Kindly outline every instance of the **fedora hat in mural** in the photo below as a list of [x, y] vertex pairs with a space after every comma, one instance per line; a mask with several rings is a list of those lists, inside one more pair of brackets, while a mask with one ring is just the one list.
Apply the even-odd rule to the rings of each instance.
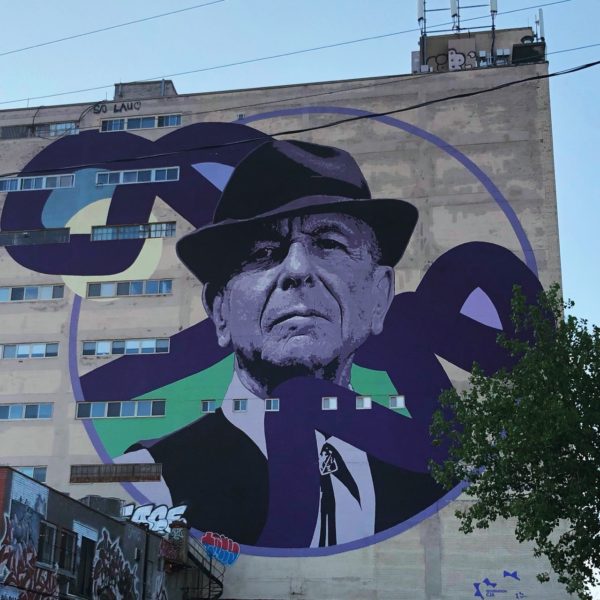
[[237, 249], [241, 240], [249, 240], [257, 223], [278, 217], [320, 213], [344, 213], [360, 219], [367, 223], [375, 233], [381, 252], [381, 264], [394, 266], [402, 257], [418, 218], [417, 209], [410, 203], [395, 199], [373, 199], [364, 176], [356, 162], [348, 152], [337, 148], [298, 141], [277, 141], [269, 140], [248, 154], [233, 170], [217, 205], [212, 222], [181, 238], [177, 244], [177, 255], [199, 280], [206, 283], [222, 277], [230, 261], [238, 259]]

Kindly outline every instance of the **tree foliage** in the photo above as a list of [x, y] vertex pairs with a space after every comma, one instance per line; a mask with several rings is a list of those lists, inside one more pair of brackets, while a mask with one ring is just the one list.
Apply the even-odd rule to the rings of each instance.
[[[600, 328], [567, 314], [574, 304], [562, 302], [557, 285], [540, 295], [538, 305], [528, 305], [519, 290], [515, 289], [512, 318], [516, 333], [513, 337], [499, 335], [499, 342], [512, 357], [512, 367], [488, 376], [475, 364], [472, 371], [469, 388], [461, 394], [453, 389], [444, 392], [439, 400], [443, 408], [434, 415], [431, 431], [436, 440], [450, 440], [450, 453], [446, 462], [431, 465], [434, 477], [449, 489], [461, 480], [469, 484], [464, 492], [474, 500], [466, 509], [457, 512], [462, 532], [469, 533], [476, 528], [486, 528], [498, 518], [516, 518], [515, 536], [519, 542], [534, 542], [534, 555], [547, 557], [560, 582], [581, 598], [590, 598], [588, 586], [595, 583], [594, 570], [600, 568]], [[547, 582], [550, 573], [539, 573], [538, 580]]]

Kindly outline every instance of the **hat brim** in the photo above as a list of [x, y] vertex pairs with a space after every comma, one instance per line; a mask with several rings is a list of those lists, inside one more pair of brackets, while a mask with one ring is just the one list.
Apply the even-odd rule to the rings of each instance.
[[183, 264], [203, 283], [214, 282], [222, 278], [224, 273], [230, 273], [235, 262], [239, 262], [238, 246], [241, 240], [248, 240], [254, 226], [268, 219], [305, 214], [334, 213], [338, 212], [350, 215], [362, 220], [369, 225], [375, 234], [381, 250], [380, 264], [395, 266], [403, 255], [418, 220], [418, 211], [413, 205], [403, 200], [391, 199], [354, 199], [326, 196], [312, 196], [298, 199], [274, 210], [256, 217], [241, 220], [229, 219], [216, 224], [209, 224], [186, 235], [177, 242], [176, 251]]

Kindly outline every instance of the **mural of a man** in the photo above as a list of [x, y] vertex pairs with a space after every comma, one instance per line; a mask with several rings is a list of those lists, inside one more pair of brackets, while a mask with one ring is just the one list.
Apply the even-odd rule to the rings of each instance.
[[[238, 164], [223, 192], [212, 223], [184, 237], [177, 245], [180, 258], [204, 285], [203, 299], [206, 311], [215, 324], [218, 344], [234, 348], [235, 370], [221, 410], [161, 440], [132, 448], [127, 460], [154, 460], [163, 464], [163, 474], [173, 502], [189, 504], [187, 516], [194, 526], [219, 531], [243, 543], [285, 546], [293, 540], [281, 532], [264, 537], [273, 503], [268, 497], [274, 474], [269, 472], [270, 453], [264, 399], [273, 397], [284, 382], [300, 377], [335, 384], [335, 398], [348, 391], [354, 355], [370, 336], [380, 334], [394, 295], [394, 269], [404, 252], [417, 221], [417, 210], [409, 203], [394, 199], [372, 199], [365, 177], [352, 157], [341, 149], [294, 141], [266, 141]], [[312, 507], [312, 539], [302, 538], [304, 546], [334, 545], [376, 533], [378, 497], [385, 487], [407, 485], [403, 502], [392, 510], [394, 523], [429, 505], [441, 493], [428, 475], [395, 468], [379, 469], [362, 449], [313, 426], [309, 461], [318, 480], [318, 496]], [[402, 417], [378, 406], [382, 412], [403, 421]], [[321, 395], [313, 396], [309, 401], [321, 403]], [[190, 453], [195, 459], [186, 466]], [[289, 398], [278, 399], [283, 406]], [[244, 410], [238, 410], [243, 398]]]
[[253, 152], [238, 166], [223, 193], [212, 224], [198, 230], [180, 241], [178, 248], [180, 258], [204, 284], [204, 305], [216, 327], [219, 346], [232, 345], [236, 358], [236, 374], [249, 392], [264, 398], [279, 384], [294, 376], [311, 375], [348, 387], [353, 355], [370, 335], [380, 333], [394, 294], [394, 266], [402, 256], [417, 219], [417, 211], [411, 204], [398, 200], [371, 200], [367, 184], [352, 156], [342, 150], [300, 142], [269, 141]]

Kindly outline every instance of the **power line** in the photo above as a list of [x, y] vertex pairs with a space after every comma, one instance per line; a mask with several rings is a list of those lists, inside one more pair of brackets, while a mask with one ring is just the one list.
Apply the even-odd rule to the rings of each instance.
[[212, 1], [180, 9], [167, 12], [122, 23], [102, 28], [68, 36], [61, 38], [24, 47], [7, 51], [0, 52], [0, 57], [50, 45], [99, 33], [119, 28], [168, 16], [189, 11], [208, 6], [224, 2], [226, 0], [212, 0]]
[[595, 44], [591, 44], [572, 48], [559, 50], [546, 53], [546, 55], [550, 55], [563, 53], [570, 52], [578, 50], [591, 48], [600, 46], [600, 43], [593, 43]]
[[[547, 74], [536, 75], [521, 79], [503, 83], [489, 88], [456, 94], [422, 102], [398, 109], [383, 112], [366, 114], [342, 119], [311, 127], [289, 130], [285, 130], [270, 134], [271, 137], [285, 136], [325, 129], [351, 122], [369, 119], [375, 119], [405, 112], [451, 100], [467, 98], [496, 91], [531, 81], [539, 81], [577, 72], [600, 65], [600, 60]], [[196, 146], [175, 151], [149, 154], [103, 161], [103, 164], [110, 164], [177, 155], [183, 152], [220, 148], [260, 141], [265, 139], [264, 135], [258, 137], [224, 143]], [[62, 166], [60, 171], [74, 170], [93, 166], [97, 163], [80, 163]], [[50, 171], [40, 170], [26, 175], [43, 174]], [[17, 175], [17, 173], [0, 174], [0, 177], [8, 177]]]
[[[419, 27], [405, 30], [354, 39], [308, 48], [281, 53], [206, 67], [175, 73], [167, 74], [144, 79], [148, 81], [156, 80], [227, 68], [291, 56], [338, 47], [401, 35], [408, 33], [420, 32]], [[17, 99], [6, 101], [0, 101], [0, 105], [57, 97], [79, 93], [102, 90], [113, 86], [115, 84], [106, 84], [82, 89]], [[498, 14], [507, 14], [569, 2], [573, 0], [556, 0], [551, 2], [529, 6], [504, 12]], [[462, 20], [467, 21], [489, 18], [489, 14]], [[438, 24], [438, 27], [452, 24], [452, 22]]]

